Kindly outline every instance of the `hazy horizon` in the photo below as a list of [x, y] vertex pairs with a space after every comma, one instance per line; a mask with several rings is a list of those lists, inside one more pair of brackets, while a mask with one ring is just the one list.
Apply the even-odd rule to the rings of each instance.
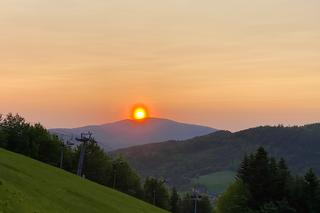
[[[236, 132], [252, 128], [254, 128], [262, 126], [279, 126], [279, 125], [287, 127], [300, 126], [302, 126], [316, 124], [320, 123], [320, 121], [317, 121], [309, 123], [292, 124], [278, 123], [265, 123], [257, 124], [253, 126], [248, 126], [243, 128], [237, 129], [233, 129], [221, 128], [204, 124], [191, 122], [178, 120], [162, 117], [149, 117], [146, 119], [156, 119], [167, 120], [179, 123], [194, 125], [198, 125], [200, 126], [212, 128], [218, 130], [225, 130], [227, 131]], [[67, 129], [80, 128], [88, 126], [95, 126], [106, 125], [115, 123], [129, 120], [136, 123], [135, 119], [129, 117], [127, 118], [123, 118], [118, 120], [114, 120], [106, 122], [98, 123], [84, 123], [79, 125], [71, 126], [57, 126], [49, 127], [51, 126], [46, 126], [46, 128], [51, 129], [62, 129], [66, 128]], [[41, 121], [39, 121], [34, 121], [30, 123], [37, 123]]]
[[305, 1], [300, 0], [240, 1], [210, 1], [172, 0], [156, 1], [144, 0], [132, 1], [126, 0], [94, 1], [74, 0], [60, 1], [38, 0], [6, 0], [0, 2], [0, 26], [2, 31], [0, 35], [0, 74], [1, 78], [0, 91], [0, 113], [19, 113], [32, 122], [40, 122], [48, 128], [65, 127], [77, 127], [89, 124], [100, 124], [129, 118], [131, 107], [138, 102], [148, 106], [151, 117], [157, 117], [233, 131], [263, 125], [301, 125], [320, 121], [320, 2], [315, 0]]

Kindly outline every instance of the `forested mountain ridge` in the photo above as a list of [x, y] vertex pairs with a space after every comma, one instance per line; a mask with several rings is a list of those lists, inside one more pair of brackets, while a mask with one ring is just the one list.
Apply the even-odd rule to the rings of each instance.
[[320, 175], [320, 164], [318, 163], [320, 158], [320, 123], [301, 126], [286, 127], [282, 126], [263, 126], [249, 129], [233, 133], [228, 131], [220, 131], [207, 135], [183, 141], [171, 141], [128, 148], [113, 152], [114, 155], [121, 155], [125, 157], [135, 169], [137, 169], [143, 176], [147, 176], [151, 175], [165, 177], [172, 185], [186, 186], [190, 186], [191, 179], [198, 176], [209, 174], [214, 172], [228, 170], [235, 171], [238, 167], [245, 154], [255, 151], [258, 147], [262, 146], [273, 156], [277, 158], [282, 157], [284, 158], [293, 172], [299, 174], [303, 173], [309, 168], [313, 168], [316, 173]]

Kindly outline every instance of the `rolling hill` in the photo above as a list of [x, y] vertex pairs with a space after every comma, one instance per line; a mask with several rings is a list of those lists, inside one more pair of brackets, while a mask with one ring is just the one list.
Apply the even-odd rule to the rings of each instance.
[[245, 154], [253, 152], [260, 146], [265, 147], [270, 154], [277, 158], [283, 157], [287, 162], [291, 170], [297, 174], [305, 172], [308, 168], [312, 168], [320, 175], [320, 166], [319, 162], [320, 156], [320, 124], [313, 124], [299, 127], [288, 127], [278, 126], [274, 127], [268, 126], [253, 128], [233, 133], [226, 131], [219, 131], [208, 135], [197, 137], [183, 141], [172, 141], [133, 147], [112, 152], [112, 155], [123, 155], [136, 170], [144, 176], [151, 176], [164, 177], [172, 185], [178, 186], [181, 190], [190, 188], [194, 179], [214, 173], [224, 171], [236, 171]]
[[77, 212], [90, 213], [101, 212], [124, 213], [132, 212], [133, 213], [161, 213], [167, 212], [142, 201], [87, 180], [83, 179], [59, 169], [31, 159], [24, 156], [0, 149], [0, 212], [11, 213], [31, 213], [38, 213], [42, 212], [49, 213]]
[[142, 122], [138, 122], [128, 119], [108, 124], [87, 126], [78, 128], [68, 129], [50, 129], [50, 132], [59, 135], [64, 134], [78, 136], [83, 132], [91, 131], [101, 147], [108, 151], [138, 145], [171, 140], [183, 140], [197, 136], [209, 134], [217, 130], [208, 127], [190, 124], [181, 123], [166, 119], [154, 118], [148, 118]]

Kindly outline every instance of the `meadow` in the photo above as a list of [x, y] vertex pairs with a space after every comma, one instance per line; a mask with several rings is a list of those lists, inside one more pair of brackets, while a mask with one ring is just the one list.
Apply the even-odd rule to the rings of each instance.
[[197, 178], [196, 178], [193, 180], [195, 184], [198, 184], [203, 185], [207, 188], [209, 192], [220, 193], [224, 192], [228, 187], [230, 184], [234, 182], [236, 173], [232, 171], [220, 171], [222, 172], [217, 172], [202, 176], [200, 176]]
[[126, 213], [147, 213], [151, 212], [158, 213], [167, 212], [163, 210], [146, 203], [142, 201], [106, 187], [95, 183], [59, 169], [29, 158], [0, 148], [0, 213], [28, 212], [37, 213], [84, 212], [88, 212], [92, 213], [99, 212]]

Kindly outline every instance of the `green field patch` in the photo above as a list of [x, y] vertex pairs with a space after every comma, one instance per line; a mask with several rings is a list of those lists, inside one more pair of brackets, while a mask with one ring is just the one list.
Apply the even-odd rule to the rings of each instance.
[[227, 188], [235, 179], [235, 177], [236, 173], [233, 171], [219, 171], [221, 172], [217, 172], [202, 176], [200, 176], [197, 178], [193, 179], [193, 184], [198, 185], [205, 186], [206, 188], [209, 192], [220, 193], [224, 192]]

